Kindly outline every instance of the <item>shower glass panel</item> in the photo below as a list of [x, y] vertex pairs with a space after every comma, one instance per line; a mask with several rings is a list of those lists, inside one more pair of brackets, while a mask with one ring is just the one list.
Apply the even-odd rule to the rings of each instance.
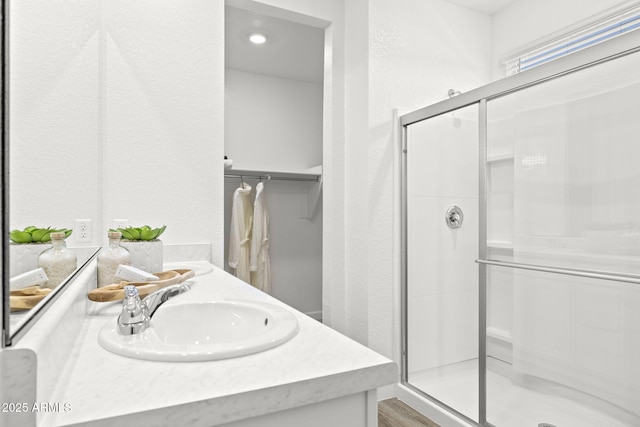
[[[487, 254], [489, 259], [564, 269], [605, 271], [614, 274], [640, 274], [640, 115], [640, 54], [631, 54], [487, 101]], [[608, 279], [491, 266], [487, 267], [487, 420], [497, 427], [520, 427], [526, 425], [544, 425], [594, 427], [640, 426], [640, 284]]]
[[[479, 106], [475, 104], [411, 125], [407, 130], [407, 186], [407, 226], [410, 231], [407, 237], [407, 286], [406, 290], [407, 324], [407, 381], [409, 385], [471, 419], [478, 421], [478, 268], [474, 261], [478, 258], [478, 186]], [[460, 210], [457, 219], [460, 228], [449, 228], [445, 218], [448, 210], [456, 205]]]

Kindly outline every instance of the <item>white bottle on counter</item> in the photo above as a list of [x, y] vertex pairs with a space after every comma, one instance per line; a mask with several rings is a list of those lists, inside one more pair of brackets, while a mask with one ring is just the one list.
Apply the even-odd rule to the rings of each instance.
[[99, 253], [97, 259], [98, 265], [97, 270], [98, 276], [97, 280], [99, 288], [100, 287], [116, 283], [120, 283], [121, 280], [115, 277], [116, 272], [119, 265], [131, 265], [131, 255], [129, 251], [120, 245], [121, 233], [117, 231], [110, 231], [108, 234], [109, 242], [108, 246], [103, 247]]
[[52, 289], [56, 288], [59, 284], [74, 272], [77, 267], [77, 257], [74, 252], [66, 248], [65, 237], [65, 232], [54, 232], [50, 234], [52, 247], [42, 252], [38, 258], [38, 266], [44, 270], [48, 279], [42, 286]]

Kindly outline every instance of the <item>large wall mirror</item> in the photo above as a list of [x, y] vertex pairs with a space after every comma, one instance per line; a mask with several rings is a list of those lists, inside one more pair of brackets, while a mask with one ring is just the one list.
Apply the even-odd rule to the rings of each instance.
[[[51, 244], [37, 247], [37, 243], [8, 243], [11, 229], [25, 232], [26, 227], [74, 230], [65, 243], [76, 255], [78, 267], [106, 241], [107, 228], [115, 226], [114, 220], [126, 218], [130, 225], [168, 226], [162, 242], [179, 250], [195, 242], [207, 246], [209, 259], [222, 266], [223, 208], [217, 201], [223, 199], [224, 44], [224, 2], [200, 2], [196, 11], [179, 0], [131, 2], [95, 0], [1, 0], [6, 19], [7, 53], [4, 58], [8, 101], [6, 131], [6, 202], [3, 246], [6, 252], [4, 275], [4, 343], [13, 344], [44, 308], [57, 305], [54, 297], [70, 286], [60, 285], [31, 309], [11, 310], [10, 280], [22, 271], [36, 268], [38, 255]], [[202, 37], [208, 37], [215, 42], [202, 44]]]
[[[99, 98], [101, 72], [98, 59], [100, 54], [99, 1], [46, 2], [39, 0], [4, 1], [3, 6], [3, 93], [4, 97], [3, 126], [3, 234], [3, 342], [5, 346], [13, 344], [27, 325], [52, 303], [74, 275], [95, 253], [100, 242], [102, 200], [101, 109]], [[71, 233], [63, 242], [76, 259], [50, 263], [39, 254], [52, 247], [51, 230], [69, 229]], [[38, 268], [49, 272], [44, 282]], [[79, 232], [80, 223], [84, 231]]]

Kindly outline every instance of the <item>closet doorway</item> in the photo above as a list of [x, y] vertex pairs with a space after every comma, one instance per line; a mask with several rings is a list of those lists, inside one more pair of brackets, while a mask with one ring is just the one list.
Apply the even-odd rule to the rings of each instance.
[[[238, 7], [225, 6], [225, 154], [232, 163], [232, 167], [225, 170], [224, 210], [225, 214], [225, 270], [233, 274], [234, 270], [229, 265], [229, 239], [233, 194], [243, 183], [252, 187], [249, 199], [253, 204], [257, 184], [262, 180], [269, 217], [269, 254], [271, 266], [271, 295], [317, 320], [322, 320], [322, 256], [323, 222], [321, 185], [323, 148], [324, 29], [288, 20], [266, 13], [263, 6], [259, 12]], [[264, 43], [253, 43], [249, 38], [258, 34], [264, 38]]]

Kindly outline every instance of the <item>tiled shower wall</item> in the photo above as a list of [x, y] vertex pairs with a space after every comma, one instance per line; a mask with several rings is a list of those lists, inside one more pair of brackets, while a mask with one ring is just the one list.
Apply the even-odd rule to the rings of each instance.
[[[409, 127], [407, 154], [408, 164], [408, 311], [409, 373], [475, 358], [478, 353], [478, 271], [475, 261], [478, 250], [478, 107], [471, 106], [464, 109], [427, 120]], [[451, 205], [458, 205], [464, 213], [462, 228], [450, 229], [445, 222], [445, 213]]]

